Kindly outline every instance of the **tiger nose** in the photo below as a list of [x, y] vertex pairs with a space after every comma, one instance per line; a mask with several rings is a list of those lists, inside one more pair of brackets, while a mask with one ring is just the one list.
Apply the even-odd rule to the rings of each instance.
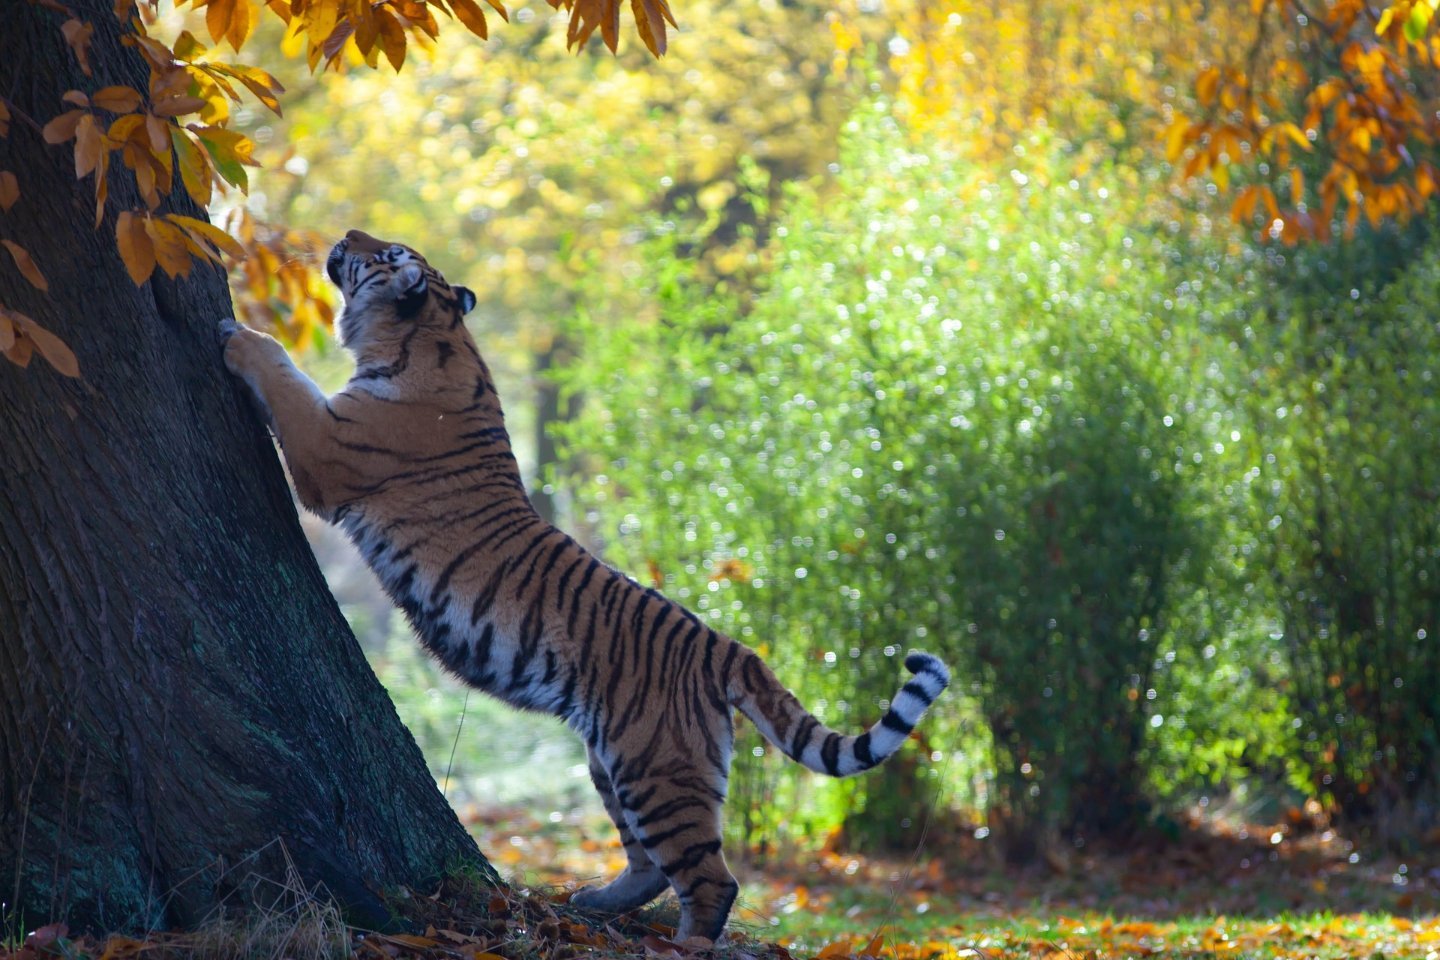
[[351, 251], [364, 254], [377, 252], [385, 247], [385, 243], [359, 230], [352, 230], [346, 232], [346, 239], [349, 243]]

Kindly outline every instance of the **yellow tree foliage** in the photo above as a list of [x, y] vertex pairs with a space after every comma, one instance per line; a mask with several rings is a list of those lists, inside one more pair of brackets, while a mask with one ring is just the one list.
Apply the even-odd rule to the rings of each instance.
[[[236, 219], [240, 240], [205, 221], [161, 210], [167, 198], [181, 190], [202, 208], [208, 208], [221, 190], [248, 191], [255, 142], [231, 125], [232, 108], [246, 93], [279, 116], [282, 85], [268, 72], [230, 61], [217, 53], [223, 43], [237, 53], [253, 35], [267, 10], [284, 26], [284, 42], [300, 45], [312, 70], [364, 63], [375, 66], [382, 55], [398, 71], [411, 44], [432, 45], [440, 36], [440, 20], [457, 21], [471, 34], [488, 37], [486, 14], [473, 0], [177, 0], [177, 5], [202, 11], [209, 46], [187, 29], [169, 43], [150, 33], [160, 16], [160, 0], [115, 0], [113, 15], [128, 28], [120, 41], [136, 48], [150, 69], [145, 90], [120, 85], [65, 92], [52, 117], [17, 117], [13, 105], [0, 96], [0, 138], [7, 137], [16, 118], [35, 127], [49, 145], [71, 145], [76, 179], [93, 178], [96, 229], [107, 214], [109, 171], [117, 162], [134, 175], [145, 206], [115, 212], [115, 248], [135, 284], [145, 284], [157, 268], [170, 277], [187, 276], [195, 261], [218, 263], [251, 255], [256, 264], [245, 270], [245, 287], [274, 303], [293, 334], [328, 319], [324, 301], [302, 263], [286, 251], [308, 239], [257, 228], [247, 216]], [[0, 303], [0, 354], [23, 367], [37, 351], [63, 373], [78, 377], [78, 365], [67, 347], [30, 318]], [[581, 47], [597, 30], [611, 51], [617, 48], [621, 0], [550, 0], [568, 13], [567, 45]], [[69, 49], [87, 77], [95, 29], [58, 0], [18, 0], [51, 12]], [[665, 0], [631, 0], [631, 12], [638, 35], [652, 55], [663, 55], [674, 19]], [[47, 289], [43, 272], [19, 241], [4, 239], [8, 265], [39, 290]], [[24, 185], [13, 170], [0, 170], [0, 216], [24, 199]], [[508, 16], [500, 0], [485, 0], [495, 14]]]
[[1440, 39], [1431, 28], [1436, 6], [1431, 0], [1401, 0], [1388, 6], [1337, 0], [1312, 5], [1294, 0], [1251, 0], [1249, 41], [1200, 69], [1193, 80], [1197, 110], [1188, 117], [1177, 116], [1168, 134], [1168, 152], [1188, 176], [1209, 175], [1222, 191], [1237, 183], [1230, 213], [1239, 223], [1262, 217], [1270, 236], [1286, 243], [1328, 238], [1338, 225], [1349, 236], [1362, 216], [1373, 226], [1391, 218], [1402, 222], [1421, 210], [1438, 188], [1434, 152], [1440, 94], [1435, 71], [1440, 64]]

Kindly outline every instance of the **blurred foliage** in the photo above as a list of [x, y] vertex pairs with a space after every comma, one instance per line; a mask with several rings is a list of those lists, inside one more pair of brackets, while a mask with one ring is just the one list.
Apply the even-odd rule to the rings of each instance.
[[[296, 89], [283, 120], [237, 115], [265, 163], [250, 201], [257, 215], [335, 235], [354, 225], [411, 242], [482, 295], [473, 328], [497, 366], [528, 463], [606, 557], [761, 651], [825, 720], [848, 730], [874, 720], [898, 685], [905, 650], [932, 649], [956, 667], [957, 684], [884, 775], [836, 783], [802, 775], [744, 726], [735, 761], [730, 826], [752, 849], [835, 840], [913, 847], [928, 820], [967, 810], [1012, 855], [1063, 858], [1073, 842], [1130, 830], [1188, 801], [1249, 786], [1290, 803], [1325, 795], [1332, 809], [1420, 835], [1435, 815], [1435, 497], [1423, 466], [1433, 444], [1434, 283], [1424, 225], [1358, 229], [1348, 244], [1302, 248], [1279, 201], [1322, 183], [1330, 154], [1303, 146], [1274, 116], [1252, 142], [1235, 129], [1247, 116], [1227, 60], [1280, 5], [1033, 2], [1017, 12], [953, 0], [886, 7], [698, 0], [657, 64], [639, 48], [570, 54], [545, 5], [527, 4], [480, 50], [444, 36], [393, 78], [361, 70], [307, 87], [296, 64], [264, 65]], [[1276, 77], [1293, 36], [1268, 32], [1253, 49]], [[453, 704], [428, 712], [407, 717], [445, 746]], [[1233, 165], [1238, 190], [1217, 219]]]
[[1355, 246], [1314, 246], [1270, 265], [1271, 289], [1250, 332], [1253, 345], [1265, 351], [1266, 362], [1248, 371], [1244, 401], [1259, 438], [1245, 481], [1251, 495], [1260, 570], [1268, 575], [1279, 611], [1293, 692], [1297, 749], [1312, 773], [1311, 788], [1349, 818], [1399, 846], [1412, 846], [1440, 821], [1440, 791], [1434, 764], [1440, 745], [1440, 651], [1433, 637], [1440, 619], [1440, 483], [1432, 466], [1440, 432], [1440, 326], [1440, 276], [1427, 224], [1386, 229]]

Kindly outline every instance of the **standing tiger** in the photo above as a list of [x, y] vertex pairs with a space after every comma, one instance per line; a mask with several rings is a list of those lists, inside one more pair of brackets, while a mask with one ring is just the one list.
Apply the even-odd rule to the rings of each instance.
[[344, 295], [338, 335], [357, 363], [346, 388], [328, 398], [295, 366], [277, 340], [228, 320], [220, 322], [226, 367], [249, 386], [278, 438], [302, 505], [344, 527], [430, 652], [463, 681], [518, 707], [562, 717], [586, 743], [590, 775], [621, 838], [629, 864], [615, 880], [573, 896], [576, 905], [612, 913], [628, 912], [672, 886], [682, 906], [678, 937], [718, 938], [739, 888], [721, 854], [721, 816], [733, 743], [732, 708], [737, 708], [789, 757], [818, 772], [844, 777], [873, 767], [895, 752], [950, 679], [946, 667], [934, 656], [914, 652], [904, 662], [911, 674], [879, 721], [859, 736], [845, 736], [824, 726], [786, 689], [754, 651], [710, 628], [685, 608], [607, 566], [535, 512], [523, 488], [492, 377], [461, 319], [477, 302], [469, 288], [450, 284], [413, 249], [351, 230], [330, 252], [326, 271]]

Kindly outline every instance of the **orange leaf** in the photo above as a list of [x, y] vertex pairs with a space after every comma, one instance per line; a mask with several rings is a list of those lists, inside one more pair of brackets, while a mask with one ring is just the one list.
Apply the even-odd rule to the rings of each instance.
[[382, 8], [377, 13], [381, 46], [392, 67], [398, 72], [403, 64], [406, 52], [406, 38], [402, 24], [388, 8]]
[[6, 309], [0, 306], [0, 354], [7, 353], [15, 343], [16, 337], [16, 330], [9, 313]]
[[0, 171], [0, 210], [9, 211], [18, 200], [20, 194], [17, 177], [11, 171]]
[[117, 246], [123, 262], [133, 282], [138, 286], [146, 281], [152, 274], [156, 264], [156, 259], [153, 245], [141, 219], [128, 211], [122, 211], [117, 218], [116, 229]]
[[40, 271], [27, 251], [22, 247], [10, 240], [5, 239], [0, 242], [9, 252], [21, 274], [29, 281], [31, 285], [42, 291], [48, 291], [48, 282]]
[[248, 6], [248, 0], [210, 0], [206, 8], [206, 25], [212, 42], [217, 43], [227, 35], [237, 2], [241, 5]]
[[451, 0], [457, 18], [474, 34], [483, 39], [488, 39], [488, 28], [484, 14], [474, 0]]
[[76, 109], [67, 111], [57, 116], [47, 123], [42, 131], [42, 136], [47, 143], [56, 144], [68, 141], [74, 137], [77, 125], [82, 117], [87, 115], [85, 111]]
[[59, 372], [66, 376], [77, 378], [79, 374], [78, 362], [72, 350], [57, 336], [35, 323], [32, 319], [17, 313], [12, 313], [12, 318], [16, 321], [21, 333], [31, 341], [45, 359]]
[[132, 87], [120, 85], [105, 87], [95, 93], [90, 100], [94, 106], [116, 113], [123, 114], [134, 112], [139, 106], [142, 101], [142, 95]]
[[838, 958], [853, 956], [855, 944], [852, 938], [843, 938], [827, 945], [821, 949], [817, 955], [818, 960], [838, 960]]
[[4, 137], [8, 136], [11, 116], [9, 109], [3, 100], [0, 100], [0, 137]]
[[145, 114], [145, 124], [152, 151], [157, 154], [168, 153], [171, 145], [170, 126], [166, 121], [152, 114]]
[[62, 24], [61, 29], [67, 44], [71, 47], [82, 70], [86, 76], [90, 76], [92, 72], [88, 58], [88, 52], [94, 30], [93, 25], [88, 22], [84, 23], [72, 18]]

